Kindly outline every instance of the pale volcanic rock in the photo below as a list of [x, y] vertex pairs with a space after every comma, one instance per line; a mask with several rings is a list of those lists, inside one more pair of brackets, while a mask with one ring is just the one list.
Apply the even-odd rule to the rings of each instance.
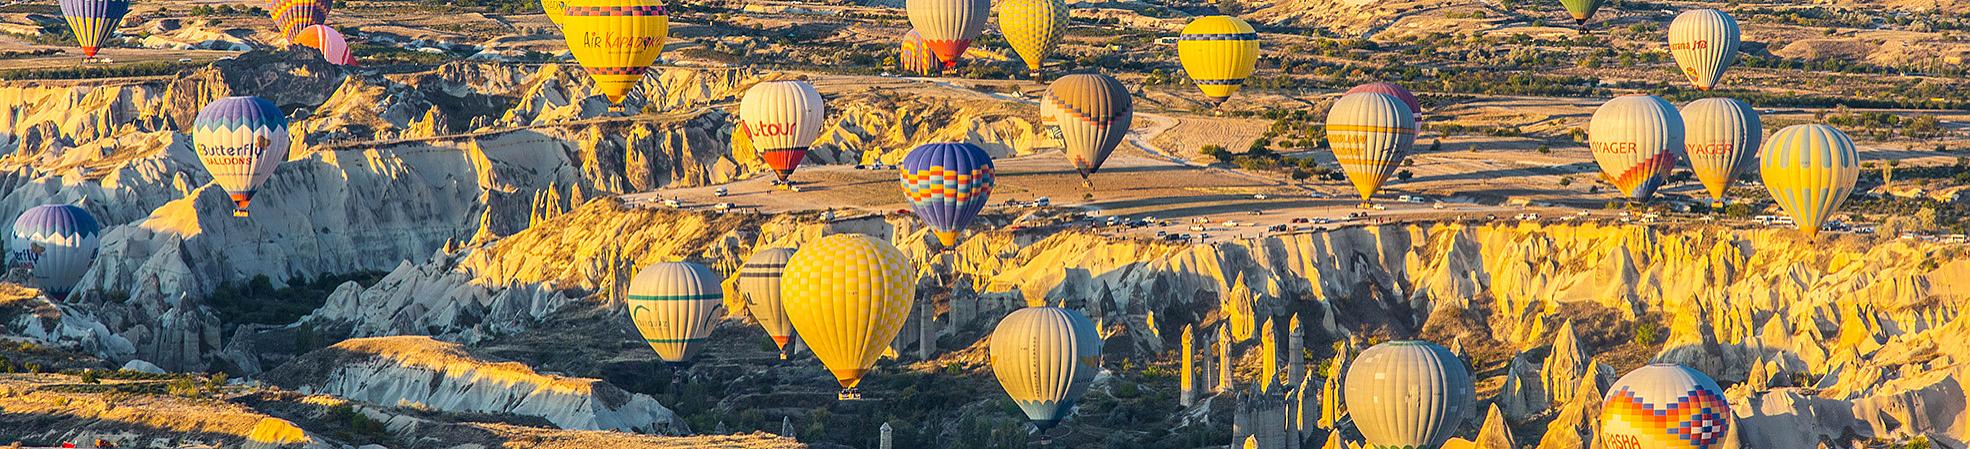
[[266, 379], [276, 384], [376, 404], [410, 404], [446, 411], [522, 415], [542, 418], [564, 429], [676, 434], [690, 431], [675, 414], [647, 395], [626, 392], [604, 381], [539, 374], [521, 363], [483, 360], [466, 352], [461, 346], [424, 337], [404, 336], [350, 339], [304, 356], [267, 374]]
[[1474, 440], [1465, 440], [1461, 438], [1452, 438], [1444, 444], [1443, 449], [1518, 449], [1506, 419], [1498, 406], [1494, 404], [1487, 412], [1484, 419]]
[[1573, 322], [1569, 319], [1556, 333], [1553, 344], [1540, 372], [1542, 391], [1547, 392], [1551, 403], [1555, 405], [1562, 405], [1570, 402], [1583, 376], [1588, 373], [1589, 366], [1592, 362], [1591, 353], [1582, 346], [1573, 327]]

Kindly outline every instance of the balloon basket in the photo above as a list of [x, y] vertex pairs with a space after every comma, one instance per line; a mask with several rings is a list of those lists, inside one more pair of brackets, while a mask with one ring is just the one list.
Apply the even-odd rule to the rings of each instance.
[[242, 218], [249, 217], [249, 212], [244, 209], [235, 209], [232, 214], [234, 217], [238, 217]]
[[865, 400], [859, 389], [853, 388], [846, 389], [842, 389], [837, 395], [838, 401], [863, 401]]

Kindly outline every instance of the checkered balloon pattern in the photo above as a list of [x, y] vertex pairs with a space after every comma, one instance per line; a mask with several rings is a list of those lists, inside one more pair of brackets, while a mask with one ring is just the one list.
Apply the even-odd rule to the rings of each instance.
[[1610, 449], [1709, 449], [1719, 447], [1730, 431], [1730, 413], [1728, 400], [1723, 397], [1720, 388], [1704, 374], [1680, 365], [1658, 364], [1644, 367], [1622, 378], [1610, 391], [1604, 402], [1601, 415], [1603, 447]]

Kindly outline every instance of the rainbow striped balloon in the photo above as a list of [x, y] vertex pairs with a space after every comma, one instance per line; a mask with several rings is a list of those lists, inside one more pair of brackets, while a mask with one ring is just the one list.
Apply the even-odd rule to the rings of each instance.
[[200, 160], [217, 184], [224, 188], [236, 204], [235, 216], [244, 216], [256, 191], [274, 172], [277, 166], [287, 159], [290, 143], [287, 119], [273, 103], [263, 98], [248, 96], [237, 96], [215, 100], [203, 108], [195, 119], [193, 128], [194, 148]]
[[330, 0], [269, 0], [268, 7], [272, 18], [283, 37], [292, 42], [297, 38], [302, 31], [310, 26], [324, 24], [330, 9]]
[[7, 262], [9, 266], [27, 268], [37, 285], [49, 298], [60, 299], [65, 297], [87, 271], [97, 256], [101, 227], [89, 212], [78, 206], [67, 204], [48, 204], [30, 208], [17, 218], [12, 227], [12, 238], [8, 241]]
[[129, 0], [60, 0], [59, 5], [61, 12], [76, 38], [86, 57], [94, 58], [101, 44], [113, 36], [122, 19], [129, 12], [130, 4]]
[[984, 207], [995, 183], [993, 163], [990, 156], [977, 146], [967, 143], [930, 143], [915, 148], [905, 158], [901, 167], [901, 182], [909, 201], [918, 215], [933, 231], [945, 248], [953, 248], [957, 245], [959, 233], [971, 222]]
[[719, 276], [703, 265], [687, 262], [663, 262], [644, 268], [632, 279], [627, 304], [631, 320], [651, 348], [669, 365], [683, 365], [692, 361], [712, 332], [724, 303]]

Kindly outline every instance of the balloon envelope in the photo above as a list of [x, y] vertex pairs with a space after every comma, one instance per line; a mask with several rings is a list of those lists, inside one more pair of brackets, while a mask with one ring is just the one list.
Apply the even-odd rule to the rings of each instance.
[[1604, 400], [1600, 417], [1602, 446], [1611, 449], [1707, 449], [1720, 447], [1730, 429], [1730, 408], [1721, 388], [1708, 376], [1682, 365], [1657, 363], [1640, 368], [1622, 377], [1611, 387]]
[[1852, 141], [1846, 134], [1831, 126], [1820, 124], [1791, 125], [1773, 134], [1765, 144], [1760, 157], [1762, 179], [1776, 203], [1792, 217], [1798, 228], [1815, 235], [1852, 192], [1859, 173], [1859, 157]]
[[930, 143], [915, 148], [906, 156], [901, 166], [901, 183], [908, 199], [919, 217], [929, 226], [945, 248], [954, 248], [958, 241], [958, 235], [977, 215], [984, 207], [995, 184], [994, 166], [990, 156], [977, 146], [967, 143]]
[[1585, 23], [1589, 20], [1595, 12], [1604, 2], [1604, 0], [1561, 0], [1562, 5], [1568, 12], [1571, 17], [1580, 25], [1584, 27]]
[[1344, 394], [1348, 411], [1371, 448], [1435, 448], [1443, 444], [1457, 429], [1466, 418], [1464, 411], [1472, 407], [1475, 401], [1474, 390], [1468, 370], [1455, 354], [1436, 344], [1422, 341], [1404, 340], [1380, 344], [1366, 350], [1349, 366], [1344, 379]]
[[918, 75], [935, 75], [941, 71], [941, 62], [918, 32], [912, 30], [903, 36], [901, 43], [900, 63], [904, 71]]
[[1684, 152], [1696, 176], [1712, 197], [1714, 204], [1720, 204], [1730, 185], [1756, 155], [1761, 140], [1762, 126], [1758, 113], [1748, 105], [1731, 98], [1708, 98], [1694, 101], [1679, 111], [1684, 121]]
[[544, 14], [557, 26], [561, 26], [563, 22], [565, 14], [565, 0], [541, 0], [541, 4]]
[[1377, 82], [1359, 85], [1348, 90], [1345, 94], [1361, 93], [1365, 92], [1386, 94], [1394, 97], [1403, 102], [1414, 115], [1420, 116], [1421, 111], [1419, 99], [1410, 91], [1396, 84], [1385, 82]]
[[1675, 151], [1683, 148], [1683, 120], [1677, 110], [1664, 100], [1650, 95], [1631, 94], [1612, 99], [1596, 110], [1589, 127], [1589, 144], [1596, 162], [1602, 170], [1603, 178], [1615, 186], [1622, 195], [1634, 200], [1646, 200], [1665, 182], [1676, 161]]
[[914, 267], [901, 251], [881, 240], [857, 234], [834, 234], [803, 246], [789, 261], [783, 273], [781, 299], [789, 319], [800, 337], [846, 390], [842, 397], [853, 398], [852, 391], [897, 334], [907, 319], [914, 301]]
[[270, 14], [282, 36], [293, 42], [302, 30], [312, 25], [320, 25], [325, 23], [332, 0], [270, 0], [268, 4]]
[[337, 31], [325, 25], [311, 25], [303, 30], [296, 38], [296, 43], [318, 49], [327, 61], [336, 65], [353, 65], [355, 61], [343, 35]]
[[1674, 19], [1668, 30], [1668, 39], [1671, 53], [1687, 78], [1694, 86], [1702, 90], [1709, 90], [1716, 85], [1724, 73], [1735, 61], [1740, 43], [1740, 30], [1734, 19], [1726, 13], [1712, 9], [1698, 9], [1683, 12]]
[[907, 0], [906, 7], [909, 22], [922, 37], [926, 45], [942, 62], [944, 67], [954, 67], [972, 41], [982, 34], [990, 14], [990, 0]]
[[1032, 307], [1014, 311], [999, 322], [990, 338], [989, 349], [992, 369], [1003, 388], [1028, 417], [1043, 430], [1052, 426], [1065, 417], [1079, 397], [1084, 394], [1101, 368], [1102, 340], [1093, 322], [1077, 311], [1054, 307]]
[[1243, 81], [1253, 73], [1259, 50], [1259, 41], [1255, 30], [1243, 20], [1234, 17], [1221, 15], [1201, 17], [1193, 20], [1181, 30], [1177, 49], [1181, 65], [1189, 77], [1214, 104], [1221, 104], [1242, 87]]
[[1108, 157], [1127, 135], [1132, 122], [1132, 99], [1126, 87], [1120, 82], [1106, 75], [1094, 74], [1077, 74], [1062, 77], [1052, 83], [1042, 100], [1043, 123], [1058, 126], [1065, 146], [1065, 155], [1084, 179], [1097, 172]]
[[999, 21], [1001, 32], [1008, 44], [1023, 60], [1032, 78], [1039, 79], [1044, 60], [1053, 53], [1065, 35], [1068, 26], [1069, 8], [1063, 0], [1003, 0], [999, 6]]
[[129, 12], [130, 4], [129, 0], [59, 0], [59, 6], [64, 18], [78, 42], [86, 57], [95, 57], [101, 44], [113, 37], [123, 18]]
[[825, 102], [813, 86], [803, 81], [771, 81], [757, 84], [745, 93], [740, 108], [741, 124], [767, 164], [773, 170], [780, 181], [786, 181], [803, 160], [810, 145], [819, 136], [825, 112]]
[[788, 248], [771, 248], [756, 252], [742, 266], [736, 287], [744, 300], [749, 314], [757, 321], [783, 352], [795, 333], [782, 301], [782, 283], [785, 267], [796, 251]]
[[667, 363], [681, 364], [693, 361], [714, 328], [724, 301], [719, 276], [703, 265], [687, 262], [665, 262], [652, 265], [638, 272], [631, 282], [627, 305], [631, 319], [649, 346]]
[[239, 96], [219, 99], [207, 104], [198, 114], [193, 125], [194, 149], [213, 181], [226, 190], [236, 205], [235, 214], [243, 217], [256, 191], [272, 174], [279, 164], [287, 159], [290, 143], [287, 118], [272, 102], [258, 97]]
[[90, 213], [78, 206], [66, 204], [48, 204], [31, 208], [22, 213], [13, 224], [11, 238], [8, 243], [7, 261], [10, 266], [26, 268], [39, 288], [51, 299], [62, 299], [67, 295], [87, 271], [96, 258], [100, 244], [100, 226]]
[[659, 56], [667, 37], [668, 21], [663, 3], [655, 0], [564, 0], [562, 27], [565, 40], [575, 58], [595, 82], [596, 89], [612, 103], [619, 105]]
[[1338, 162], [1363, 199], [1367, 200], [1397, 169], [1413, 145], [1416, 132], [1413, 112], [1397, 97], [1380, 93], [1365, 92], [1348, 94], [1336, 101], [1329, 112], [1326, 123], [1326, 135]]

